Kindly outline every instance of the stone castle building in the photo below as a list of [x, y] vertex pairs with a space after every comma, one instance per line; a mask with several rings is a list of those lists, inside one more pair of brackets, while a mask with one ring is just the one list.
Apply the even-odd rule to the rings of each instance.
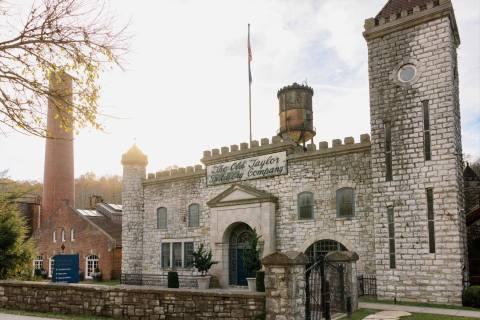
[[358, 253], [357, 273], [376, 276], [378, 297], [452, 304], [460, 304], [467, 261], [457, 63], [457, 48], [460, 42], [451, 0], [390, 0], [378, 15], [365, 21], [364, 37], [368, 44], [371, 133], [361, 135], [358, 142], [352, 137], [314, 144], [309, 142], [315, 134], [313, 127], [312, 88], [294, 83], [278, 91], [280, 122], [280, 135], [204, 152], [200, 165], [146, 175], [147, 158], [136, 145], [123, 155], [123, 252], [122, 271], [123, 275], [160, 275], [175, 267], [184, 277], [194, 274], [191, 252], [202, 243], [211, 248], [218, 263], [210, 270], [222, 287], [245, 285], [246, 274], [242, 262], [246, 236], [255, 229], [260, 236], [263, 256], [275, 252], [304, 251], [313, 263], [331, 250], [348, 250]]
[[72, 80], [68, 74], [52, 74], [50, 81], [51, 97], [48, 102], [48, 118], [47, 127], [51, 137], [46, 140], [43, 193], [41, 209], [33, 212], [30, 221], [36, 248], [35, 269], [44, 269], [51, 278], [54, 266], [54, 256], [58, 254], [79, 254], [79, 268], [86, 279], [92, 278], [92, 274], [98, 266], [105, 280], [120, 276], [121, 263], [121, 206], [103, 203], [99, 203], [91, 210], [80, 210], [75, 208], [74, 176], [73, 131], [66, 131], [62, 126], [60, 119], [65, 119], [68, 124], [70, 120], [67, 110], [72, 101]]

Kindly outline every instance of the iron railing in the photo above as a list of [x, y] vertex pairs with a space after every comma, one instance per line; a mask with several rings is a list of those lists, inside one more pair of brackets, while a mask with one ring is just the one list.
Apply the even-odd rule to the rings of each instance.
[[[120, 284], [130, 285], [151, 286], [158, 286], [167, 287], [168, 283], [168, 274], [129, 274], [121, 273]], [[198, 288], [197, 278], [193, 276], [183, 275], [179, 275], [179, 286], [186, 288]]]
[[357, 276], [358, 290], [358, 295], [361, 296], [377, 296], [377, 289], [376, 276], [374, 275], [367, 275], [364, 274]]

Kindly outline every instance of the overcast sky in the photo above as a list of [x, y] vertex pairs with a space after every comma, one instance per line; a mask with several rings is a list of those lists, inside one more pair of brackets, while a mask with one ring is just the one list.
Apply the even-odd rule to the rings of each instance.
[[[75, 142], [75, 176], [91, 171], [99, 175], [121, 174], [120, 156], [136, 141], [149, 158], [148, 172], [159, 171], [171, 165], [185, 166], [198, 164], [203, 151], [248, 141], [248, 85], [246, 48], [247, 24], [251, 22], [251, 40], [253, 53], [252, 72], [253, 137], [257, 139], [274, 136], [278, 128], [278, 104], [276, 93], [279, 88], [294, 82], [307, 82], [314, 90], [314, 122], [317, 132], [315, 142], [353, 136], [358, 142], [360, 134], [369, 132], [369, 102], [366, 43], [362, 36], [364, 19], [375, 16], [387, 0], [301, 0], [213, 1], [207, 0], [129, 1], [107, 0], [108, 7], [123, 23], [131, 19], [130, 32], [133, 36], [125, 72], [117, 70], [105, 72], [101, 77], [101, 112], [112, 116], [101, 118], [107, 130], [103, 133], [87, 129], [81, 131]], [[452, 0], [462, 42], [459, 52], [460, 96], [464, 152], [477, 159], [480, 155], [480, 0]], [[11, 179], [43, 180], [44, 141], [39, 138], [12, 133], [0, 137], [0, 170], [8, 169]]]

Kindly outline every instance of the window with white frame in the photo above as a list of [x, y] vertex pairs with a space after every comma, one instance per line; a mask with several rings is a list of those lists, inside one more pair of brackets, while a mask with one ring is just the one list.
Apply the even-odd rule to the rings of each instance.
[[50, 257], [49, 260], [49, 264], [48, 277], [50, 277], [51, 278], [53, 274], [54, 265], [54, 261], [53, 257]]
[[180, 268], [193, 268], [193, 259], [194, 243], [190, 240], [176, 240], [166, 241], [164, 240], [161, 246], [161, 267], [164, 269], [173, 268], [171, 267]]
[[52, 235], [52, 239], [53, 243], [56, 243], [56, 231], [54, 230]]
[[85, 278], [90, 279], [92, 278], [93, 274], [95, 271], [99, 266], [99, 257], [96, 255], [91, 255], [86, 257], [86, 271]]
[[40, 255], [36, 256], [36, 257], [34, 261], [34, 270], [42, 270], [43, 268], [43, 257]]
[[199, 225], [200, 208], [199, 204], [193, 203], [195, 204], [191, 204], [188, 209], [188, 227], [198, 227]]
[[61, 241], [64, 242], [65, 242], [65, 231], [63, 228], [61, 231]]
[[75, 240], [75, 233], [73, 227], [70, 231], [70, 238], [71, 242], [74, 242]]

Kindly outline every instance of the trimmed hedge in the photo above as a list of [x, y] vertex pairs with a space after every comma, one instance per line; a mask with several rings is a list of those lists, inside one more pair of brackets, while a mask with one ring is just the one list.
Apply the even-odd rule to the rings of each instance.
[[256, 274], [256, 286], [257, 292], [265, 292], [265, 271], [257, 271]]
[[168, 288], [179, 288], [179, 282], [178, 273], [174, 271], [169, 271], [168, 274]]
[[480, 286], [471, 286], [464, 291], [463, 300], [463, 305], [466, 306], [471, 307], [480, 308]]

